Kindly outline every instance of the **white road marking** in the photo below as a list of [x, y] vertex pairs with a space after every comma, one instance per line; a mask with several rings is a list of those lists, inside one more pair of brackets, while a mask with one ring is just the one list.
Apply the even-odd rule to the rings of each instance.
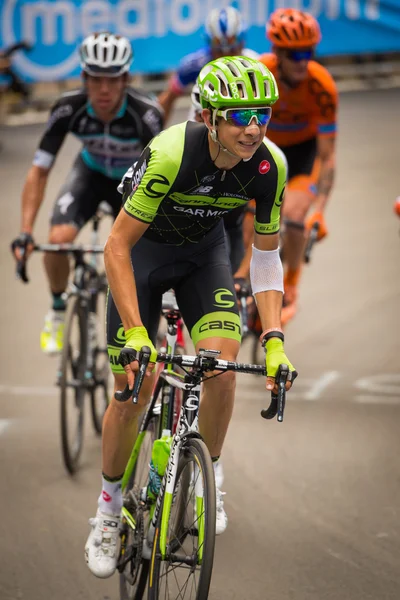
[[2, 435], [12, 422], [10, 419], [0, 419], [0, 435]]
[[385, 395], [393, 395], [400, 399], [400, 374], [379, 374], [359, 379], [354, 383], [355, 387], [361, 390], [366, 391], [372, 394]]
[[[304, 378], [300, 378], [295, 382], [293, 390], [288, 397], [291, 400], [314, 401], [319, 400], [328, 387], [328, 386], [332, 384], [340, 377], [340, 373], [336, 371], [323, 373], [318, 379]], [[250, 393], [252, 397], [259, 399], [268, 398], [269, 392], [266, 391], [249, 389], [248, 385], [242, 384], [238, 381], [237, 389], [239, 393], [245, 392]], [[303, 387], [306, 390], [302, 391]]]
[[316, 380], [311, 389], [303, 396], [307, 400], [318, 400], [327, 387], [332, 384], [340, 377], [340, 373], [336, 371], [333, 371], [324, 373], [321, 377]]

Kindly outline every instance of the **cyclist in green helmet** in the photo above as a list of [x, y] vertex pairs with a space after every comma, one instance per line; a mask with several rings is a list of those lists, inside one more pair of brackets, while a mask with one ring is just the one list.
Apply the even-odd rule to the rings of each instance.
[[[256, 203], [254, 244], [251, 268], [251, 282], [263, 325], [261, 341], [266, 347], [267, 391], [273, 391], [279, 364], [289, 365], [291, 381], [287, 383], [288, 390], [296, 374], [285, 353], [280, 318], [283, 288], [283, 273], [278, 248], [280, 209], [286, 181], [286, 166], [282, 157], [265, 138], [272, 105], [278, 97], [275, 80], [266, 67], [257, 61], [244, 57], [226, 57], [208, 63], [200, 72], [199, 81], [204, 123], [186, 121], [164, 130], [150, 142], [122, 185], [124, 206], [115, 222], [105, 247], [105, 263], [110, 289], [107, 311], [108, 348], [116, 389], [123, 389], [127, 381], [132, 388], [138, 366], [133, 353], [148, 345], [151, 349], [153, 361], [156, 355], [155, 343], [163, 290], [174, 289], [178, 305], [197, 352], [202, 348], [220, 351], [221, 359], [236, 360], [241, 340], [241, 329], [232, 274], [226, 248], [222, 217], [228, 212], [254, 198]], [[150, 365], [138, 405], [112, 400], [105, 414], [103, 432], [103, 487], [99, 497], [96, 517], [90, 521], [91, 530], [86, 546], [86, 559], [90, 570], [98, 577], [109, 577], [116, 569], [120, 514], [122, 504], [121, 481], [136, 433], [139, 414], [149, 400], [153, 383], [152, 370], [154, 365]], [[235, 390], [235, 376], [232, 371], [204, 381], [199, 416], [199, 429], [215, 463], [219, 459], [233, 410]], [[228, 525], [221, 490], [217, 489], [216, 533], [222, 533]], [[130, 363], [123, 368], [119, 363], [120, 352]], [[120, 330], [125, 331], [125, 340], [121, 341]]]

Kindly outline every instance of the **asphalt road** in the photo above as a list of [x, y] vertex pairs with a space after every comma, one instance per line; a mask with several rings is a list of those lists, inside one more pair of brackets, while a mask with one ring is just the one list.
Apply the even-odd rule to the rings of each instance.
[[[391, 211], [394, 199], [399, 193], [400, 90], [346, 94], [341, 97], [337, 184], [327, 212], [330, 235], [315, 251], [311, 265], [304, 270], [298, 316], [287, 328], [286, 349], [300, 374], [290, 398], [284, 424], [265, 422], [258, 414], [266, 402], [262, 380], [243, 375], [239, 381], [236, 405], [224, 452], [226, 504], [230, 528], [218, 539], [210, 600], [398, 600], [400, 596], [400, 368], [399, 319], [400, 293], [400, 222]], [[95, 513], [100, 481], [100, 442], [88, 428], [82, 468], [75, 479], [68, 477], [61, 463], [57, 390], [54, 386], [56, 362], [40, 354], [39, 335], [49, 299], [40, 256], [34, 256], [30, 264], [31, 283], [26, 287], [15, 279], [8, 244], [19, 231], [19, 196], [42, 125], [4, 129], [0, 132], [3, 148], [0, 157], [1, 204], [0, 235], [1, 239], [0, 486], [0, 600], [117, 600], [118, 579], [95, 580], [84, 563], [84, 546], [88, 531], [87, 519]], [[69, 139], [60, 154], [49, 185], [36, 230], [36, 239], [45, 241], [48, 215], [55, 195], [68, 170], [78, 145]], [[241, 352], [244, 359], [249, 357], [246, 344]]]

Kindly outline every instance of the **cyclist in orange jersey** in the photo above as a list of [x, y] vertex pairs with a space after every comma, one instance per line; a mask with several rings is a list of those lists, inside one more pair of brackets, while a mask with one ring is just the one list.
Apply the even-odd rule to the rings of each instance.
[[[335, 83], [327, 70], [312, 59], [317, 45], [321, 38], [319, 25], [312, 15], [295, 9], [279, 9], [272, 13], [266, 27], [267, 38], [272, 42], [272, 53], [263, 54], [260, 59], [270, 70], [277, 80], [280, 96], [274, 107], [268, 130], [268, 137], [280, 147], [287, 158], [289, 180], [283, 205], [282, 216], [286, 223], [284, 246], [285, 278], [285, 292], [282, 322], [287, 323], [295, 314], [297, 307], [297, 291], [308, 230], [315, 223], [319, 224], [319, 241], [328, 234], [323, 214], [333, 186], [335, 171], [336, 116], [338, 97]], [[311, 215], [307, 216], [312, 204], [313, 210]]]

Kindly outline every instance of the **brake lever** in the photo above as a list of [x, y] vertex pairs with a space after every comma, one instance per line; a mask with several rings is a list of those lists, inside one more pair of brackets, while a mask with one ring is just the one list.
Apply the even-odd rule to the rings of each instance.
[[17, 278], [21, 280], [23, 281], [21, 282], [28, 283], [29, 279], [27, 275], [26, 262], [25, 260], [20, 260], [22, 261], [18, 261], [16, 270]]
[[17, 278], [21, 280], [25, 283], [29, 283], [29, 279], [27, 273], [26, 247], [22, 247], [20, 248], [21, 254], [21, 259], [17, 261], [17, 265], [16, 270]]
[[117, 401], [123, 402], [127, 400], [132, 396], [132, 403], [137, 404], [138, 402], [140, 390], [142, 386], [148, 365], [150, 361], [151, 352], [150, 347], [144, 346], [138, 354], [136, 359], [139, 363], [139, 369], [135, 376], [134, 386], [132, 390], [129, 389], [129, 385], [127, 384], [123, 391], [116, 391], [114, 396]]
[[283, 421], [286, 399], [286, 385], [289, 375], [289, 367], [285, 364], [280, 364], [275, 380], [278, 386], [278, 394], [271, 392], [271, 402], [268, 408], [261, 411], [261, 416], [266, 419], [270, 420], [277, 416], [278, 423]]

